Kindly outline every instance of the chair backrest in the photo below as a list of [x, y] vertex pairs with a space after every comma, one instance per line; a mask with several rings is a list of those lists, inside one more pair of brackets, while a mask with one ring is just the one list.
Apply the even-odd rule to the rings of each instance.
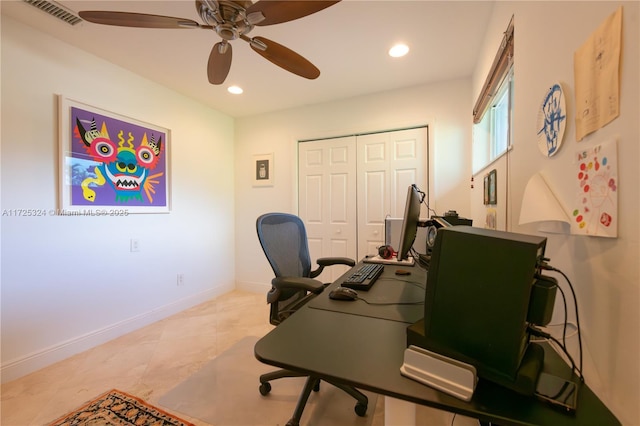
[[[256, 227], [259, 240], [268, 261], [276, 277], [309, 277], [311, 270], [311, 261], [309, 253], [306, 232], [304, 224], [300, 218], [294, 215], [285, 213], [268, 213], [259, 217], [256, 222]], [[306, 302], [307, 292], [303, 290], [292, 290], [280, 291], [272, 287], [267, 299], [271, 302], [270, 313], [270, 322], [275, 325], [279, 324], [300, 306]]]
[[311, 269], [311, 261], [309, 252], [305, 227], [301, 219], [297, 216], [285, 213], [267, 213], [257, 219], [256, 226], [259, 239], [264, 252], [276, 276], [309, 277]]

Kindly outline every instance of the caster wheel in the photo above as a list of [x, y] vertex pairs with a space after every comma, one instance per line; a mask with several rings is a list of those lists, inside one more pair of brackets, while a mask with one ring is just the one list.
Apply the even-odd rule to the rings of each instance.
[[357, 415], [361, 417], [365, 416], [367, 411], [367, 405], [361, 403], [357, 403], [354, 410]]
[[271, 390], [271, 386], [269, 382], [264, 382], [266, 383], [261, 383], [259, 390], [261, 395], [266, 396]]
[[299, 426], [299, 423], [292, 420], [289, 420], [286, 424], [286, 426]]

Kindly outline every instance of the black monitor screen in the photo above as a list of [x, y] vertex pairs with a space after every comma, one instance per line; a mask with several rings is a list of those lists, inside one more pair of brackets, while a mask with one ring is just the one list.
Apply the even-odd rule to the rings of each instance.
[[420, 213], [421, 203], [421, 194], [415, 185], [408, 186], [408, 188], [403, 219], [398, 251], [397, 252], [397, 260], [399, 261], [406, 260], [413, 244], [416, 236]]

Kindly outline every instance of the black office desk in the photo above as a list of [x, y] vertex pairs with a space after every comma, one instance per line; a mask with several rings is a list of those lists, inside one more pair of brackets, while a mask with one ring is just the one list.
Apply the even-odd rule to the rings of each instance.
[[[478, 383], [471, 402], [465, 402], [400, 375], [406, 343], [407, 322], [362, 315], [362, 301], [348, 302], [331, 301], [331, 310], [324, 308], [328, 305], [321, 303], [314, 308], [313, 300], [257, 342], [254, 355], [262, 362], [282, 368], [326, 378], [380, 394], [460, 414], [501, 425], [519, 424], [546, 425], [619, 425], [618, 420], [585, 384], [579, 391], [578, 408], [575, 415], [569, 415], [555, 410], [532, 397], [526, 397], [482, 379]], [[561, 376], [572, 375], [571, 370], [552, 348], [545, 344], [545, 370]], [[376, 283], [370, 292], [360, 292], [363, 298], [384, 291], [385, 281]], [[340, 278], [317, 298], [326, 300], [331, 289], [341, 283]], [[399, 310], [409, 314], [418, 307], [404, 306]], [[415, 266], [410, 277], [416, 278], [421, 272]], [[393, 274], [394, 267], [386, 266], [385, 274]], [[399, 283], [406, 286], [415, 286], [408, 283]], [[337, 309], [335, 303], [345, 307]], [[412, 294], [413, 290], [408, 289], [406, 294]]]

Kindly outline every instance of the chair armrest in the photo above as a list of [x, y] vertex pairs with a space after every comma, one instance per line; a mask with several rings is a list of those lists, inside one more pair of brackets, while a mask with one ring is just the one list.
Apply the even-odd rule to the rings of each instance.
[[324, 287], [323, 283], [317, 280], [309, 278], [301, 277], [277, 277], [272, 280], [272, 285], [278, 289], [284, 290], [285, 289], [296, 289], [305, 290], [317, 294], [323, 291]]
[[297, 290], [304, 290], [311, 293], [318, 294], [322, 292], [325, 287], [322, 282], [310, 278], [302, 277], [277, 277], [272, 279], [272, 290], [267, 293], [267, 302], [270, 304], [277, 302], [281, 297], [288, 298]]
[[352, 259], [344, 257], [326, 257], [324, 258], [320, 258], [316, 260], [316, 261], [319, 266], [316, 270], [310, 272], [310, 277], [314, 278], [320, 275], [323, 271], [324, 267], [334, 265], [347, 265], [351, 267], [357, 263]]
[[357, 263], [353, 259], [344, 257], [326, 257], [317, 259], [317, 264], [323, 267], [339, 264], [351, 266], [352, 267]]

